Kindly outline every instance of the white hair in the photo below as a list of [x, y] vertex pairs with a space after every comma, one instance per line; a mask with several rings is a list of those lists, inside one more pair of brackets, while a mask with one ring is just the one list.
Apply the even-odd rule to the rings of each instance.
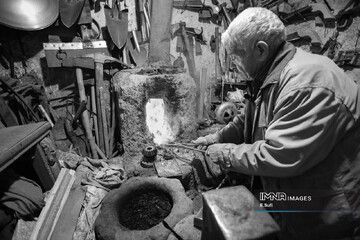
[[267, 43], [271, 51], [275, 50], [285, 41], [286, 37], [285, 26], [275, 13], [265, 8], [257, 7], [252, 7], [244, 10], [232, 21], [226, 31], [222, 35], [222, 43], [229, 53], [235, 53], [239, 51], [244, 51], [246, 53], [251, 50], [258, 41], [263, 41]]

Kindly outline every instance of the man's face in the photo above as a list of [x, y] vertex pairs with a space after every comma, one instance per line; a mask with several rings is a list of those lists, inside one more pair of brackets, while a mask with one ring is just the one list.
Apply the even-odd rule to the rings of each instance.
[[257, 60], [254, 55], [253, 51], [249, 51], [245, 52], [245, 50], [239, 49], [229, 55], [231, 59], [238, 69], [238, 70], [243, 72], [250, 77], [254, 77], [257, 70], [258, 61]]

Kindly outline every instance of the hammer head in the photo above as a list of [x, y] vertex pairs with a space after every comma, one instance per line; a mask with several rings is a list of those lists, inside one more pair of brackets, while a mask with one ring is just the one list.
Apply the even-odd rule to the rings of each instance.
[[181, 21], [178, 23], [176, 23], [171, 26], [171, 39], [174, 39], [175, 36], [181, 36], [181, 30], [182, 26], [186, 26], [186, 23]]

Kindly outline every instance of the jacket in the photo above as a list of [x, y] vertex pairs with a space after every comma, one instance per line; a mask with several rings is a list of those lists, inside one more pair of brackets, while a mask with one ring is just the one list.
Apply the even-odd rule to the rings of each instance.
[[[283, 239], [338, 239], [359, 234], [358, 229], [360, 223], [360, 87], [351, 79], [331, 60], [326, 57], [309, 53], [295, 47], [289, 43], [285, 43], [278, 53], [256, 97], [255, 102], [247, 102], [244, 115], [237, 116], [234, 120], [218, 132], [219, 142], [236, 144], [224, 144], [223, 150], [226, 154], [231, 164], [230, 170], [242, 173], [261, 176], [264, 192], [277, 192], [296, 191], [312, 195], [312, 202], [315, 212], [288, 212], [280, 214], [280, 224], [283, 230]], [[279, 201], [275, 203], [278, 210], [293, 210], [294, 202]], [[297, 203], [301, 210], [302, 203]]]

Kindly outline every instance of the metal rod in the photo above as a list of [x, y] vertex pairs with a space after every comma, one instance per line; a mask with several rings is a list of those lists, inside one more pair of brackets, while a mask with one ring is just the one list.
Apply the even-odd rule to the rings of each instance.
[[215, 188], [216, 190], [222, 187], [227, 180], [228, 180], [229, 176], [227, 172], [226, 171], [225, 176], [217, 187]]
[[205, 150], [201, 150], [196, 148], [190, 147], [180, 144], [161, 144], [162, 146], [169, 147], [174, 147], [188, 149], [190, 150], [199, 152], [203, 153], [207, 152]]

